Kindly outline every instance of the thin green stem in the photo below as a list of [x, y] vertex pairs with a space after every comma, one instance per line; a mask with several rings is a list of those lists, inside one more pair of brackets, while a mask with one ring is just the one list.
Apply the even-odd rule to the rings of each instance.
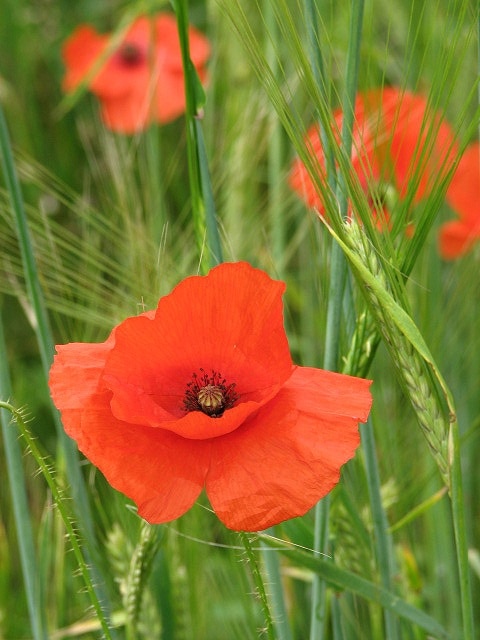
[[185, 83], [186, 107], [185, 115], [186, 119], [187, 154], [188, 161], [191, 204], [195, 235], [200, 258], [200, 270], [205, 273], [211, 267], [222, 262], [222, 253], [211, 184], [202, 129], [200, 123], [201, 112], [204, 102], [204, 94], [200, 80], [190, 57], [189, 38], [188, 8], [186, 0], [172, 0], [177, 19], [177, 24], [181, 49]]
[[[270, 548], [262, 541], [261, 544], [261, 553], [269, 587], [269, 591], [268, 595], [271, 605], [273, 613], [275, 629], [277, 634], [278, 640], [292, 640], [292, 635], [289, 623], [282, 584], [279, 557], [278, 553]], [[264, 532], [268, 535], [275, 536], [275, 531], [273, 527]]]
[[[11, 415], [4, 409], [0, 409], [0, 416], [8, 477], [21, 564], [31, 628], [34, 640], [48, 640], [48, 633], [42, 604], [43, 597], [39, 590], [40, 583], [37, 578], [37, 560], [35, 554], [33, 536], [22, 459], [22, 454], [15, 429], [11, 425]], [[0, 398], [7, 398], [11, 397], [11, 386], [2, 318], [0, 314]]]
[[[54, 342], [39, 277], [24, 206], [20, 185], [14, 163], [8, 130], [3, 111], [0, 104], [0, 157], [6, 185], [10, 198], [22, 259], [23, 269], [29, 302], [34, 313], [35, 321], [35, 331], [45, 377], [47, 380], [53, 357]], [[89, 551], [99, 564], [101, 559], [94, 531], [93, 521], [85, 485], [78, 461], [78, 454], [75, 443], [65, 433], [58, 412], [52, 405], [51, 409], [60, 448], [65, 458], [66, 471], [78, 517], [88, 545]], [[107, 606], [106, 596], [103, 592], [104, 580], [98, 575], [95, 580], [96, 587], [105, 606]]]
[[[371, 418], [367, 423], [360, 426], [361, 440], [364, 454], [370, 504], [373, 522], [374, 542], [381, 583], [386, 590], [394, 593], [393, 576], [393, 562], [392, 547], [387, 518], [382, 504], [380, 480], [377, 459], [374, 433]], [[384, 614], [386, 637], [390, 640], [395, 640], [399, 638], [399, 630], [397, 620], [391, 611], [385, 609]]]
[[5, 409], [11, 413], [29, 450], [32, 454], [41, 472], [45, 479], [64, 524], [67, 536], [73, 551], [91, 603], [94, 609], [104, 635], [107, 640], [111, 640], [112, 636], [101, 604], [96, 594], [91, 575], [79, 541], [77, 532], [72, 518], [67, 509], [67, 501], [58, 486], [50, 470], [51, 466], [46, 461], [39, 449], [34, 439], [27, 428], [21, 413], [9, 403], [0, 401], [0, 409]]
[[[277, 113], [273, 108], [269, 114], [269, 129], [267, 157], [268, 187], [269, 185], [268, 198], [272, 258], [280, 277], [282, 276], [285, 259], [285, 245], [286, 237], [284, 209], [283, 204], [285, 196], [284, 180], [282, 174], [282, 170], [284, 155], [282, 130]], [[274, 43], [280, 42], [280, 33], [276, 19], [272, 0], [267, 0], [264, 4], [264, 17], [266, 28], [265, 57], [273, 75], [278, 78], [279, 66], [278, 52]]]
[[223, 260], [223, 255], [219, 230], [218, 227], [214, 200], [210, 176], [202, 126], [199, 120], [195, 120], [195, 123], [197, 135], [198, 153], [201, 182], [205, 205], [206, 227], [207, 243], [210, 254], [210, 265], [213, 266], [220, 264]]
[[276, 640], [275, 630], [272, 616], [269, 605], [264, 582], [256, 556], [251, 543], [250, 534], [243, 532], [238, 532], [246, 554], [246, 557], [249, 563], [256, 590], [260, 603], [265, 624], [265, 629], [268, 640]]
[[[328, 304], [324, 364], [324, 369], [337, 370], [338, 365], [342, 307], [344, 295], [347, 271], [346, 260], [340, 247], [334, 241], [332, 245], [330, 283]], [[347, 59], [345, 93], [342, 106], [343, 110], [343, 119], [341, 137], [341, 149], [348, 158], [351, 154], [354, 113], [354, 106], [357, 89], [364, 7], [364, 1], [352, 2], [349, 46]], [[317, 640], [324, 635], [325, 603], [325, 592], [326, 584], [320, 576], [315, 576], [312, 591], [312, 613], [310, 625], [310, 640]], [[315, 507], [314, 554], [324, 553], [328, 551], [328, 534], [329, 500], [324, 499]], [[345, 181], [340, 173], [337, 177], [336, 193], [341, 215], [345, 218], [348, 210], [348, 200], [345, 187]], [[320, 50], [318, 59], [322, 60]]]
[[[325, 105], [330, 105], [330, 93], [323, 55], [319, 40], [319, 34], [318, 17], [320, 10], [317, 6], [317, 0], [304, 0], [305, 20], [307, 32], [307, 44], [310, 63], [313, 75]], [[325, 157], [327, 181], [332, 191], [336, 190], [337, 181], [335, 159], [332, 146], [322, 123], [321, 118], [319, 120], [320, 136]]]
[[454, 422], [451, 426], [449, 447], [451, 458], [450, 474], [451, 490], [451, 502], [459, 577], [463, 627], [463, 640], [474, 640], [475, 635], [472, 596], [470, 582], [470, 571], [468, 555], [468, 544], [467, 540], [461, 462], [460, 447], [457, 422]]
[[[477, 3], [477, 77], [479, 77], [480, 71], [480, 0], [478, 0]], [[480, 106], [480, 82], [477, 82], [477, 91], [478, 103]], [[480, 138], [480, 120], [478, 126], [478, 134]]]
[[[272, 258], [278, 274], [281, 278], [285, 264], [285, 238], [286, 238], [284, 209], [283, 204], [285, 195], [284, 190], [284, 180], [282, 175], [283, 155], [282, 130], [277, 113], [273, 109], [269, 115], [269, 130], [267, 156], [268, 194], [268, 203]], [[273, 612], [276, 632], [279, 640], [291, 640], [292, 636], [285, 601], [280, 569], [279, 554], [261, 544], [261, 553], [269, 587], [269, 598]], [[264, 5], [264, 17], [266, 29], [265, 54], [267, 63], [274, 76], [278, 76], [279, 66], [278, 54], [274, 44], [279, 41], [280, 35], [272, 0], [265, 0]], [[270, 528], [268, 533], [275, 535], [274, 528]]]

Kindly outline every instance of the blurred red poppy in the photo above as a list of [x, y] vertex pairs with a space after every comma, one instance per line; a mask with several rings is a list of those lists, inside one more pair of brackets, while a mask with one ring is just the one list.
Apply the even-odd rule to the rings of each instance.
[[453, 176], [446, 194], [447, 201], [458, 216], [457, 220], [447, 222], [441, 226], [439, 239], [440, 253], [446, 259], [454, 259], [467, 253], [480, 238], [480, 143], [477, 141], [469, 146], [461, 158], [457, 169]]
[[204, 487], [216, 515], [232, 530], [257, 531], [306, 512], [339, 482], [340, 467], [353, 456], [359, 443], [358, 422], [366, 420], [371, 406], [370, 381], [312, 368], [293, 365], [283, 324], [282, 295], [286, 286], [246, 263], [224, 263], [202, 276], [188, 277], [160, 301], [156, 310], [122, 321], [103, 344], [75, 343], [58, 346], [49, 381], [52, 397], [61, 414], [66, 432], [77, 441], [80, 450], [103, 472], [110, 484], [137, 503], [139, 514], [153, 524], [178, 518], [192, 506]]
[[[453, 133], [440, 114], [431, 109], [426, 98], [395, 87], [387, 87], [368, 91], [358, 94], [354, 107], [354, 120], [351, 162], [360, 184], [374, 207], [383, 211], [384, 217], [388, 221], [387, 203], [385, 197], [387, 190], [394, 189], [397, 197], [401, 199], [411, 195], [414, 202], [418, 202], [428, 194], [434, 185], [447, 171], [455, 156], [455, 145]], [[300, 159], [295, 159], [290, 176], [290, 185], [312, 208], [316, 208], [320, 215], [324, 215], [326, 210], [324, 193], [313, 182], [306, 168]], [[307, 133], [306, 144], [319, 175], [320, 181], [326, 186], [326, 164], [318, 125], [314, 125]], [[339, 143], [344, 112], [338, 108], [334, 113], [333, 134]]]
[[[158, 14], [154, 17], [140, 17], [130, 27], [114, 52], [105, 59], [104, 64], [100, 63], [111, 38], [110, 34], [98, 34], [92, 27], [85, 25], [78, 27], [63, 45], [63, 57], [66, 69], [63, 85], [65, 92], [72, 92], [83, 82], [87, 82], [87, 86], [101, 101], [103, 120], [110, 129], [129, 134], [142, 129], [151, 122], [167, 123], [182, 114], [185, 109], [184, 78], [179, 40], [175, 17], [169, 14]], [[189, 30], [190, 52], [191, 58], [202, 80], [206, 77], [205, 67], [210, 51], [209, 41], [192, 26]]]

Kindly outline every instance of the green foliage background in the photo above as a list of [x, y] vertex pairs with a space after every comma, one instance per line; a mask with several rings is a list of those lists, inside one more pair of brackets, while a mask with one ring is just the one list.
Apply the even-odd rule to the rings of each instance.
[[[150, 307], [184, 277], [201, 269], [191, 211], [184, 118], [129, 139], [104, 130], [94, 96], [82, 93], [71, 105], [62, 94], [61, 44], [77, 25], [87, 21], [101, 31], [114, 30], [126, 11], [172, 10], [166, 2], [3, 0], [0, 5], [0, 99], [8, 123], [39, 274], [56, 342], [103, 340], [115, 322]], [[345, 93], [352, 2], [318, 0], [317, 46], [323, 55], [326, 86], [315, 84], [308, 55], [306, 5], [298, 0], [196, 0], [189, 3], [189, 20], [209, 36], [213, 49], [202, 125], [225, 260], [246, 260], [287, 281], [286, 324], [295, 362], [318, 367], [324, 362], [332, 255], [332, 235], [288, 188], [286, 178], [299, 141], [324, 104], [322, 94], [335, 109]], [[454, 535], [449, 497], [392, 359], [381, 340], [367, 375], [374, 380], [373, 432], [382, 503], [374, 505], [368, 481], [369, 461], [363, 448], [344, 469], [342, 481], [330, 499], [331, 565], [341, 573], [327, 576], [325, 638], [385, 638], [385, 604], [378, 595], [368, 599], [365, 585], [339, 586], [351, 573], [379, 586], [382, 570], [374, 519], [379, 507], [388, 523], [385, 536], [393, 563], [392, 591], [402, 606], [413, 606], [439, 625], [438, 637], [462, 639], [465, 635], [457, 567], [458, 544]], [[82, 463], [96, 548], [85, 562], [101, 571], [112, 616], [113, 637], [200, 640], [229, 640], [261, 637], [265, 622], [242, 540], [219, 523], [204, 499], [177, 521], [145, 533], [135, 513], [89, 464]], [[454, 216], [442, 198], [446, 185], [438, 181], [430, 199], [413, 214], [429, 221], [429, 227], [414, 247], [400, 232], [387, 239], [365, 223], [370, 242], [382, 259], [394, 299], [416, 324], [452, 394], [458, 416], [463, 485], [460, 507], [465, 510], [472, 603], [480, 601], [480, 523], [478, 506], [480, 437], [480, 334], [478, 330], [479, 249], [453, 263], [442, 262], [437, 249], [438, 225]], [[453, 126], [463, 147], [478, 136], [478, 3], [473, 0], [392, 1], [366, 0], [357, 80], [360, 89], [393, 84], [426, 94]], [[76, 518], [36, 340], [35, 312], [30, 303], [6, 184], [0, 192], [0, 290], [6, 349], [1, 358], [9, 364], [12, 388], [0, 398], [28, 411], [28, 426], [42, 454], [48, 456], [67, 511]], [[71, 552], [63, 520], [33, 456], [24, 455], [23, 466], [37, 567], [34, 578], [40, 599], [35, 603], [49, 638], [102, 638], [100, 624], [78, 574], [78, 558]], [[328, 569], [313, 564], [314, 514], [277, 526], [274, 536], [284, 543], [280, 550], [262, 539], [251, 542], [262, 571], [269, 553], [279, 561], [290, 631], [275, 629], [279, 638], [308, 638], [313, 575]], [[6, 468], [6, 452], [0, 441], [0, 640], [18, 640], [32, 636], [13, 509]], [[131, 559], [142, 544], [152, 552], [137, 589], [141, 604], [135, 627], [124, 625], [129, 615], [125, 595], [131, 587]], [[394, 611], [393, 638], [428, 638], [434, 633], [404, 611]], [[352, 329], [343, 318], [336, 368], [341, 369], [351, 346]], [[372, 310], [351, 278], [357, 320]], [[348, 184], [361, 216], [369, 213], [365, 197]], [[85, 522], [74, 522], [83, 540]]]

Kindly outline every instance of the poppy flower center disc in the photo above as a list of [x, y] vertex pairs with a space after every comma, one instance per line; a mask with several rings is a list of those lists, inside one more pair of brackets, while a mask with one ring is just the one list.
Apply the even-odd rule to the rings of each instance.
[[138, 65], [142, 62], [144, 57], [141, 49], [136, 44], [127, 42], [123, 44], [120, 48], [118, 52], [119, 57], [124, 65], [134, 67]]
[[184, 407], [187, 412], [196, 411], [200, 411], [211, 417], [216, 418], [222, 416], [225, 410], [231, 408], [239, 398], [235, 391], [235, 383], [228, 384], [225, 378], [218, 372], [214, 371], [209, 376], [202, 368], [200, 374], [193, 373], [191, 381], [187, 384], [184, 399]]

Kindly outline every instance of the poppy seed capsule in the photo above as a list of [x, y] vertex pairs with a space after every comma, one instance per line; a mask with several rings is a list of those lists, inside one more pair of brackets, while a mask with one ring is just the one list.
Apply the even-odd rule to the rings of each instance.
[[235, 402], [238, 400], [238, 396], [235, 392], [235, 383], [227, 384], [225, 378], [219, 373], [213, 370], [210, 376], [201, 368], [201, 374], [192, 373], [192, 379], [187, 385], [183, 402], [184, 408], [187, 412], [194, 411], [200, 411], [213, 418], [221, 417], [226, 410], [234, 406]]
[[203, 412], [211, 416], [216, 416], [222, 413], [225, 407], [225, 399], [222, 390], [219, 386], [211, 385], [209, 384], [199, 390], [197, 396], [198, 403], [200, 406]]

